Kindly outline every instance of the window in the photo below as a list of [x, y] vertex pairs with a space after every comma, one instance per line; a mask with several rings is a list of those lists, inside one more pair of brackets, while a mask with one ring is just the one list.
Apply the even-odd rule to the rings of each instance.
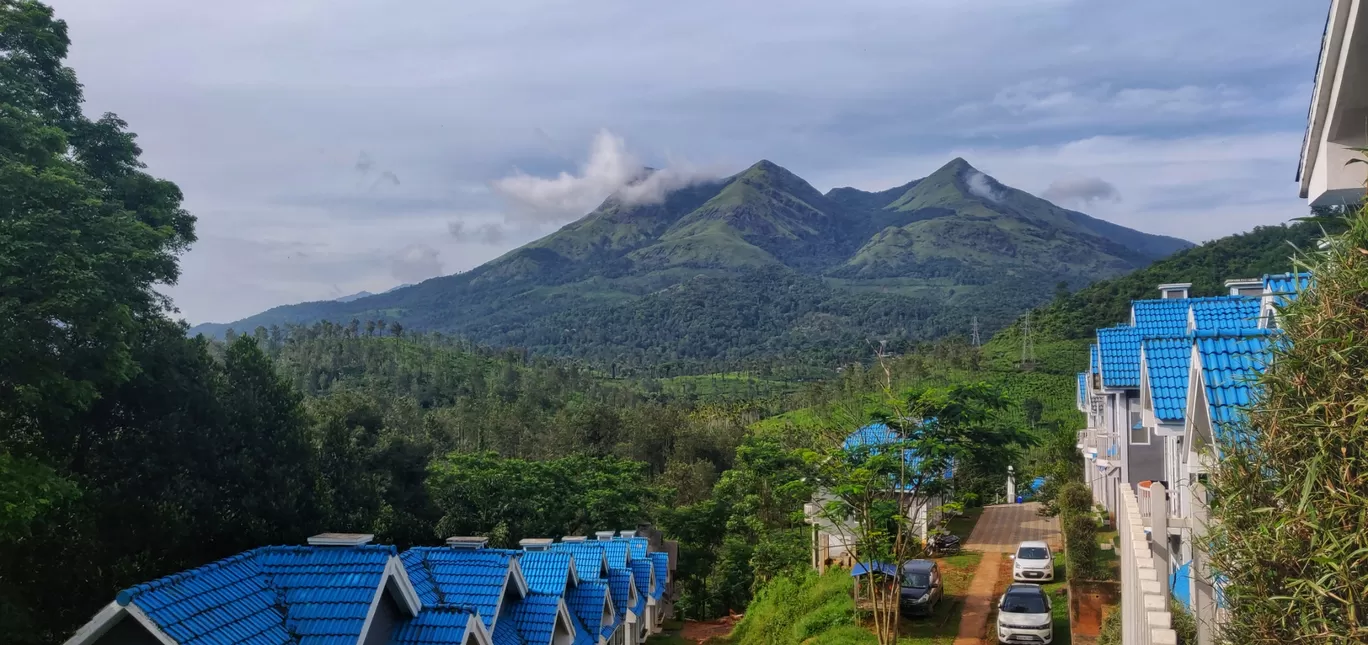
[[1148, 427], [1144, 426], [1141, 422], [1141, 413], [1137, 411], [1130, 413], [1130, 444], [1135, 445], [1149, 445], [1150, 441], [1150, 432]]

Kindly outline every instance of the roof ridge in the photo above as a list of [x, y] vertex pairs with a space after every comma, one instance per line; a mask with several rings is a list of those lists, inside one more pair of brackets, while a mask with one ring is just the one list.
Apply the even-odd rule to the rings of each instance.
[[1228, 329], [1221, 329], [1199, 330], [1192, 332], [1191, 337], [1196, 338], [1236, 338], [1259, 337], [1271, 337], [1280, 335], [1281, 331], [1276, 329], [1258, 328]]
[[116, 596], [116, 602], [121, 606], [126, 606], [141, 595], [212, 571], [216, 571], [231, 565], [254, 560], [258, 553], [272, 547], [258, 547], [210, 563], [196, 568], [184, 570], [121, 590]]

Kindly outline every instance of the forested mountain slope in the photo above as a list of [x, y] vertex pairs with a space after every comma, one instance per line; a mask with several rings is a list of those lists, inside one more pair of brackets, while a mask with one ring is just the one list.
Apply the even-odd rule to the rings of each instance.
[[876, 194], [843, 187], [824, 194], [781, 166], [764, 160], [730, 178], [677, 190], [659, 204], [629, 204], [614, 196], [590, 214], [552, 234], [468, 272], [348, 302], [322, 302], [280, 307], [228, 325], [202, 325], [193, 330], [212, 335], [292, 323], [387, 319], [411, 329], [450, 332], [487, 345], [525, 347], [538, 354], [582, 357], [603, 365], [668, 366], [674, 371], [704, 372], [730, 366], [801, 360], [828, 366], [866, 353], [870, 343], [885, 339], [896, 346], [957, 331], [976, 316], [986, 331], [1004, 325], [1025, 309], [1048, 299], [1060, 283], [1075, 287], [1130, 271], [1190, 245], [1184, 241], [1137, 232], [1071, 211], [1001, 184], [957, 158], [928, 177]]

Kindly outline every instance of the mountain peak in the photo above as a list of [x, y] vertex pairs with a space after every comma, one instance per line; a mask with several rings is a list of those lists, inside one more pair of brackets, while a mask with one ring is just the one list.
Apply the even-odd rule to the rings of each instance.
[[931, 174], [933, 175], [947, 173], [958, 174], [967, 171], [972, 171], [979, 172], [971, 164], [961, 157], [956, 157]]

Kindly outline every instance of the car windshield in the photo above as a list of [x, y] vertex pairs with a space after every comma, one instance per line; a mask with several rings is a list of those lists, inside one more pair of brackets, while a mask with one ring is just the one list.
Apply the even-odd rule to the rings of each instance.
[[1019, 549], [1017, 556], [1019, 559], [1038, 560], [1050, 558], [1048, 549], [1037, 547], [1023, 547]]
[[926, 588], [930, 587], [930, 577], [928, 573], [914, 572], [906, 572], [903, 578], [903, 586], [914, 588]]
[[1008, 594], [1003, 599], [1000, 611], [1007, 613], [1046, 613], [1047, 611], [1044, 600], [1041, 596], [1032, 594]]

